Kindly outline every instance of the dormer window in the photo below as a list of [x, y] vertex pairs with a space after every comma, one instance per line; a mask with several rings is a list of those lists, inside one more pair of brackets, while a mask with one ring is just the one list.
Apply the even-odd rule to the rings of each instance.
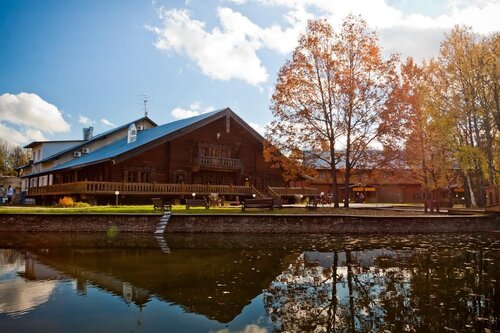
[[131, 143], [136, 141], [137, 139], [137, 131], [136, 127], [134, 123], [133, 123], [129, 126], [128, 130], [127, 143]]

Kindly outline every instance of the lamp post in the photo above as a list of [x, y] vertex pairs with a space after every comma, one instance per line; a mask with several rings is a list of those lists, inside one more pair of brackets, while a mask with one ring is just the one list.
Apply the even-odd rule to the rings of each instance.
[[300, 194], [300, 204], [302, 204], [303, 200], [303, 196], [304, 198], [303, 194]]
[[193, 192], [192, 194], [192, 198], [195, 199], [196, 193]]
[[120, 193], [117, 189], [115, 192], [116, 199], [115, 204], [117, 206], [118, 206], [118, 202], [119, 194]]
[[256, 194], [254, 194], [256, 193], [252, 194], [253, 199], [257, 198], [256, 197]]

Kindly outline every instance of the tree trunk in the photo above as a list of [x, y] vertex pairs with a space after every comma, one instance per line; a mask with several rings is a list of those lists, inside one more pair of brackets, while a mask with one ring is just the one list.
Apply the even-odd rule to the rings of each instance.
[[332, 271], [332, 292], [330, 301], [330, 305], [328, 309], [328, 315], [327, 332], [335, 332], [336, 320], [337, 309], [338, 305], [337, 298], [337, 274], [338, 258], [338, 254], [335, 250], [334, 255]]
[[477, 203], [476, 201], [474, 192], [472, 187], [470, 175], [467, 171], [465, 174], [467, 182], [469, 192], [470, 196], [470, 204], [472, 208], [476, 208], [477, 207]]
[[349, 185], [350, 173], [350, 166], [349, 168], [346, 164], [345, 178], [344, 187], [344, 207], [347, 208], [349, 207], [350, 191]]
[[333, 163], [331, 168], [332, 178], [332, 199], [335, 208], [339, 208], [339, 204], [338, 187], [336, 173], [336, 168], [334, 164]]
[[347, 126], [346, 144], [345, 159], [344, 194], [344, 207], [347, 208], [349, 207], [349, 199], [350, 195], [349, 184], [350, 186], [351, 161], [350, 156], [351, 158], [351, 117], [352, 111], [349, 112]]
[[349, 303], [349, 311], [350, 315], [349, 320], [350, 332], [356, 333], [355, 324], [355, 308], [354, 303], [353, 280], [353, 275], [352, 268], [351, 251], [346, 249], [347, 276], [348, 289]]

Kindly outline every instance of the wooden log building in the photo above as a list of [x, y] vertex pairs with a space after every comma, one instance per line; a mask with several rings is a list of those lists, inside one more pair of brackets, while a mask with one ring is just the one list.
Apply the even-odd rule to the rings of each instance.
[[22, 189], [27, 197], [35, 198], [38, 203], [51, 203], [63, 196], [71, 196], [78, 200], [102, 203], [114, 203], [117, 192], [121, 203], [148, 202], [153, 195], [167, 198], [203, 197], [213, 193], [226, 196], [229, 201], [237, 197], [266, 196], [270, 187], [283, 188], [285, 184], [280, 169], [273, 168], [264, 159], [262, 154], [264, 138], [230, 109], [226, 108], [185, 119], [179, 120], [159, 126], [147, 116], [96, 136], [92, 136], [92, 128], [84, 129], [84, 141], [65, 141], [33, 142], [24, 148], [31, 148], [33, 159], [29, 164], [21, 168], [22, 176]]

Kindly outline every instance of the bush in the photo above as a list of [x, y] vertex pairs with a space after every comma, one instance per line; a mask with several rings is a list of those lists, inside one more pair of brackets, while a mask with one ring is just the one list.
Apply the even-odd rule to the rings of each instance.
[[58, 206], [63, 207], [74, 207], [75, 205], [75, 204], [72, 197], [68, 197], [66, 196], [64, 197], [59, 199], [58, 204]]
[[76, 202], [73, 207], [81, 208], [90, 207], [91, 205], [89, 203], [83, 202]]
[[210, 193], [209, 196], [209, 202], [210, 206], [215, 207], [217, 207], [219, 205], [220, 201], [219, 195], [216, 193]]
[[76, 207], [77, 208], [81, 208], [90, 207], [91, 205], [87, 203], [83, 202], [75, 202], [72, 197], [65, 196], [65, 197], [59, 199], [57, 206], [59, 207], [68, 208]]

